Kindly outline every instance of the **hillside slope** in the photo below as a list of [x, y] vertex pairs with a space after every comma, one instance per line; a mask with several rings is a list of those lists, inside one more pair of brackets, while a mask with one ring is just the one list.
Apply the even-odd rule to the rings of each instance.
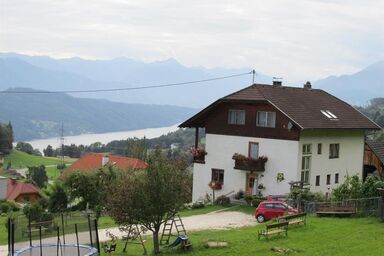
[[[96, 133], [133, 130], [145, 128], [153, 128], [173, 125], [182, 121], [197, 111], [189, 108], [159, 105], [129, 104], [112, 102], [107, 100], [93, 99], [75, 98], [65, 94], [20, 94], [16, 93], [10, 94], [4, 93], [0, 93], [0, 122], [6, 122], [11, 121], [14, 129], [15, 141], [58, 136], [62, 122], [65, 125], [66, 135], [75, 135], [85, 133]], [[15, 90], [29, 90], [33, 92], [31, 89], [12, 89]]]

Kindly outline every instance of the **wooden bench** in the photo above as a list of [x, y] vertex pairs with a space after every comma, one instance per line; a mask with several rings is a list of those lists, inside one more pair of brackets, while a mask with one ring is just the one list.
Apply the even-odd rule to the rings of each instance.
[[288, 222], [287, 221], [283, 222], [266, 225], [266, 229], [264, 230], [259, 230], [258, 233], [258, 237], [259, 241], [261, 236], [265, 236], [267, 240], [270, 235], [281, 234], [285, 234], [287, 237], [288, 226]]
[[299, 214], [286, 215], [278, 218], [277, 222], [288, 222], [288, 225], [291, 225], [303, 223], [306, 227], [306, 218], [307, 214], [305, 213], [297, 213]]
[[356, 213], [356, 211], [354, 207], [320, 207], [322, 208], [318, 208], [316, 212], [317, 216], [321, 217], [324, 216], [324, 217], [328, 216], [332, 216], [347, 217], [352, 215]]

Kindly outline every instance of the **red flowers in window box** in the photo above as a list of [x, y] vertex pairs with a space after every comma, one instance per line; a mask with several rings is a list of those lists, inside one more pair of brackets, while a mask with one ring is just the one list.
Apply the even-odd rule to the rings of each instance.
[[205, 163], [205, 155], [207, 155], [207, 151], [206, 153], [205, 149], [201, 148], [193, 148], [195, 147], [191, 148], [191, 152], [193, 157], [194, 162], [201, 163]]
[[210, 187], [214, 190], [221, 190], [222, 188], [222, 184], [219, 182], [215, 181], [211, 181], [208, 185]]

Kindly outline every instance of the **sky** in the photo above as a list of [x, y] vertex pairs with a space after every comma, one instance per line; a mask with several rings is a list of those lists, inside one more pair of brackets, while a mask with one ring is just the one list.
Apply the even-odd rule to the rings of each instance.
[[149, 62], [173, 58], [186, 66], [193, 66], [237, 68], [250, 68], [271, 76], [276, 76], [293, 81], [300, 81], [317, 79], [332, 75], [352, 73], [376, 62], [384, 60], [384, 0], [359, 1], [355, 0], [239, 0], [235, 1], [199, 0], [188, 1], [178, 0], [42, 0], [0, 0], [0, 52], [15, 52], [33, 55], [47, 55], [59, 58], [76, 56], [89, 59], [109, 59], [123, 56], [134, 59]]

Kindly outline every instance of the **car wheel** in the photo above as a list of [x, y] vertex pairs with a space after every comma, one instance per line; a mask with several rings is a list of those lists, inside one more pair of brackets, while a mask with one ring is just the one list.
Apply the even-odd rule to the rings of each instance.
[[262, 215], [258, 215], [256, 218], [257, 222], [261, 223], [265, 221], [265, 217]]

